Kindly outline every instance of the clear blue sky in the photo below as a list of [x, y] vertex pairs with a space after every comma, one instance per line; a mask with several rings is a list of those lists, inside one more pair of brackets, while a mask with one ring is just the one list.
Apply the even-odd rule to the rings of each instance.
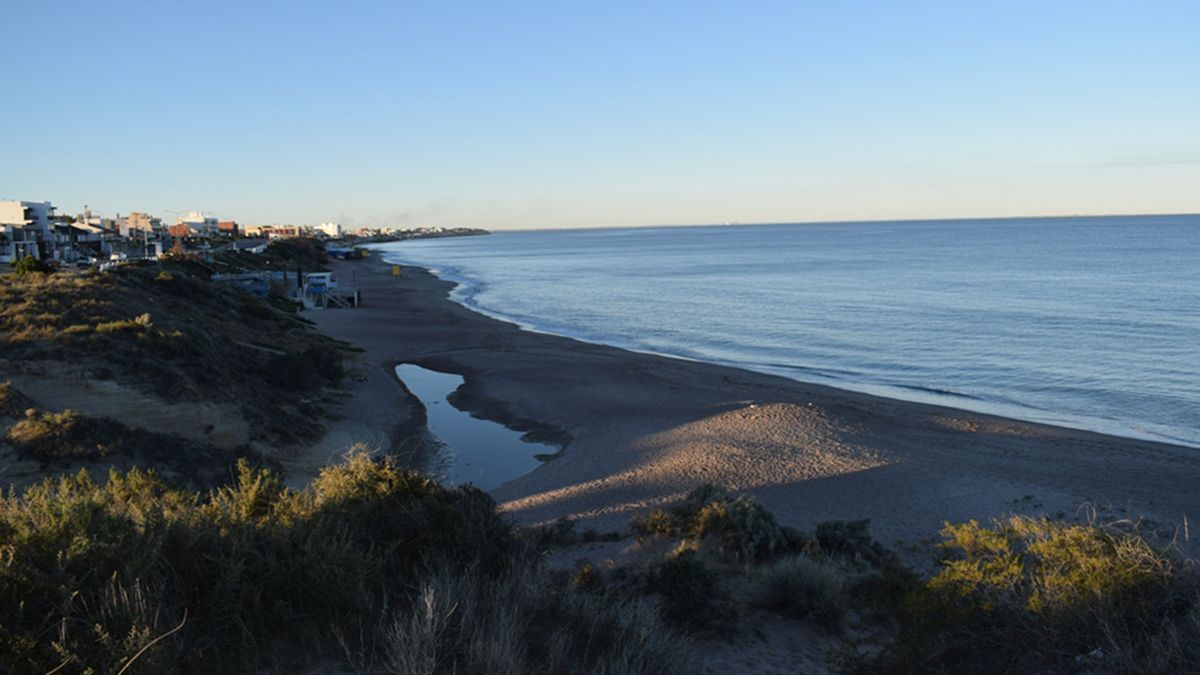
[[340, 221], [348, 225], [541, 227], [1200, 211], [1200, 3], [1195, 0], [944, 2], [295, 2], [46, 2], [6, 2], [0, 10], [4, 103], [0, 108], [0, 198], [49, 199], [70, 213], [87, 204], [106, 213], [202, 209], [246, 223]]

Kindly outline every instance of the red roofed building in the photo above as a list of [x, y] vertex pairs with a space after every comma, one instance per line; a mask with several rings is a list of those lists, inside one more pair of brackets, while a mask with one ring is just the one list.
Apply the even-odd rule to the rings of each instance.
[[237, 236], [239, 233], [239, 225], [234, 221], [220, 221], [218, 224], [218, 230], [220, 234], [228, 236]]

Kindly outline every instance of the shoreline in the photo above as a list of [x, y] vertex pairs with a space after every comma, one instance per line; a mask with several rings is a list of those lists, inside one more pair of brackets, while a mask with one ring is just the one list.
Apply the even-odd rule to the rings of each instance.
[[[1013, 402], [1001, 403], [969, 394], [914, 385], [842, 381], [816, 374], [815, 379], [804, 379], [766, 368], [757, 368], [733, 362], [642, 348], [615, 340], [611, 341], [540, 327], [532, 322], [481, 307], [473, 303], [474, 294], [464, 298], [459, 291], [472, 288], [469, 278], [460, 274], [407, 261], [389, 262], [385, 264], [421, 269], [453, 285], [448, 294], [449, 299], [470, 311], [488, 318], [513, 325], [527, 332], [570, 339], [589, 344], [600, 345], [635, 353], [678, 360], [712, 364], [762, 374], [781, 377], [798, 382], [904, 402], [925, 404], [1016, 421], [1133, 440], [1161, 443], [1189, 448], [1200, 452], [1200, 442], [1116, 424], [1109, 428], [1094, 425], [1100, 423], [1102, 418], [1076, 418], [1064, 413], [1056, 414], [1051, 410], [1044, 410], [1045, 418], [1039, 419], [1035, 413], [1040, 409]], [[779, 370], [808, 370], [802, 367], [779, 368]], [[972, 407], [973, 400], [980, 405]]]
[[[562, 448], [552, 461], [491, 491], [504, 510], [521, 522], [544, 522], [564, 515], [583, 519], [597, 527], [623, 527], [634, 512], [670, 503], [706, 481], [753, 494], [787, 524], [808, 529], [822, 520], [871, 518], [874, 535], [889, 545], [919, 542], [935, 534], [945, 520], [987, 519], [1005, 513], [1044, 513], [1077, 519], [1081, 503], [1093, 502], [1102, 517], [1143, 514], [1168, 531], [1200, 510], [1200, 453], [1187, 446], [1114, 436], [857, 392], [729, 366], [632, 351], [524, 329], [470, 309], [449, 298], [455, 285], [417, 267], [403, 265], [397, 278], [379, 257], [363, 262], [334, 264], [341, 278], [355, 276], [365, 299], [363, 308], [308, 313], [322, 332], [362, 347], [363, 376], [349, 394], [348, 419], [337, 422], [319, 446], [330, 450], [359, 430], [384, 443], [395, 442], [398, 428], [413, 429], [414, 404], [393, 373], [402, 362], [462, 375], [466, 381], [451, 402], [470, 413], [556, 443]], [[299, 464], [319, 462], [319, 452], [309, 452]]]

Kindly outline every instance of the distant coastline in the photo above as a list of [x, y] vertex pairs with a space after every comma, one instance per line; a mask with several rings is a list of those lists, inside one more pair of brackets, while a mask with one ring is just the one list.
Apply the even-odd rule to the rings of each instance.
[[392, 233], [374, 235], [365, 237], [359, 236], [348, 236], [343, 238], [344, 242], [350, 244], [364, 244], [387, 243], [412, 240], [446, 238], [451, 237], [478, 236], [492, 234], [488, 230], [476, 228], [458, 227], [456, 228], [421, 228], [414, 230], [397, 231]]

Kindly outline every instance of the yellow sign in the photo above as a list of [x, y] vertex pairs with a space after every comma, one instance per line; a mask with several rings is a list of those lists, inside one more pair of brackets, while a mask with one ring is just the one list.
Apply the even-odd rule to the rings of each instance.
[[401, 266], [397, 265], [393, 265], [392, 268], [392, 272], [393, 276], [400, 276], [401, 274]]

